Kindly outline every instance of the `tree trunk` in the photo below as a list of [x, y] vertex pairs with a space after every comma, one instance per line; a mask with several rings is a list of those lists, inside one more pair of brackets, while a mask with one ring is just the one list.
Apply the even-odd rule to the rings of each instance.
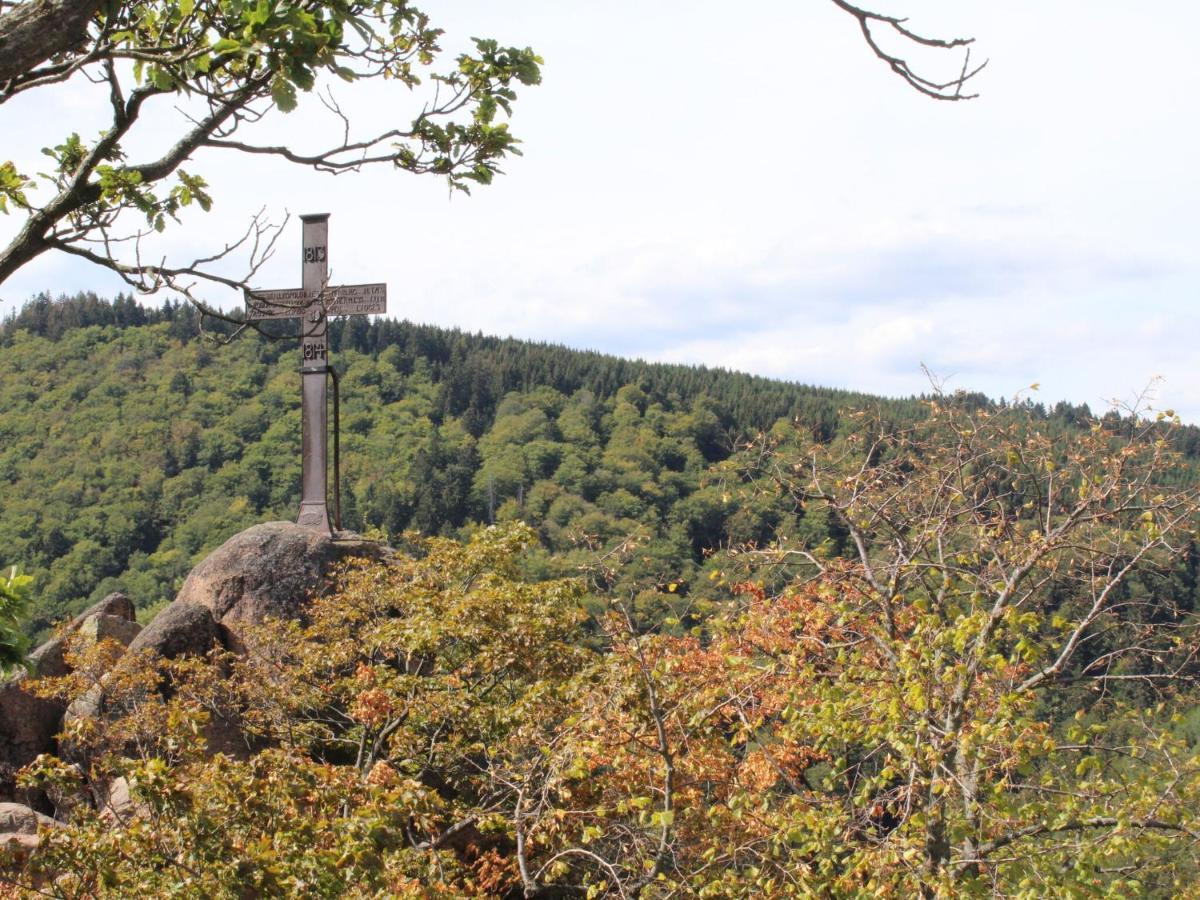
[[99, 0], [26, 0], [0, 15], [0, 86], [22, 75], [55, 55], [74, 48], [86, 40], [88, 24], [99, 6]]

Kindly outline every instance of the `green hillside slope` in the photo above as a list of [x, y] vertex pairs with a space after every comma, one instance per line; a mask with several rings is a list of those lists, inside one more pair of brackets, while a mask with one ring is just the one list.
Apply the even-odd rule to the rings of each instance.
[[[643, 363], [550, 345], [487, 337], [391, 320], [334, 322], [330, 337], [342, 387], [343, 526], [457, 535], [481, 523], [521, 518], [535, 525], [543, 541], [545, 574], [570, 570], [601, 548], [636, 532], [645, 540], [621, 578], [693, 586], [692, 601], [703, 598], [713, 549], [770, 539], [785, 513], [732, 495], [722, 466], [742, 440], [783, 420], [796, 420], [819, 441], [834, 438], [842, 409], [877, 404], [895, 421], [922, 415], [918, 402], [890, 401], [700, 367]], [[143, 610], [168, 601], [191, 566], [225, 538], [256, 521], [294, 517], [299, 483], [299, 392], [295, 342], [246, 335], [222, 347], [201, 336], [197, 317], [186, 305], [147, 310], [126, 297], [109, 302], [89, 294], [55, 300], [40, 296], [5, 322], [0, 337], [7, 364], [0, 370], [0, 564], [22, 564], [37, 580], [36, 632], [115, 588], [126, 591]], [[1086, 411], [1061, 404], [1049, 415], [1054, 427], [1068, 427]]]

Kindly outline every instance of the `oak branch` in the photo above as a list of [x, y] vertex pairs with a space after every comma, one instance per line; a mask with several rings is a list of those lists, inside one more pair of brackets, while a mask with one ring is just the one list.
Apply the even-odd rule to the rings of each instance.
[[[216, 283], [241, 293], [273, 250], [282, 224], [259, 212], [241, 236], [193, 260], [148, 258], [143, 239], [174, 224], [183, 206], [209, 207], [211, 200], [205, 179], [190, 168], [201, 155], [269, 156], [325, 173], [340, 174], [376, 165], [445, 177], [456, 190], [490, 182], [507, 155], [520, 153], [506, 123], [518, 86], [539, 83], [541, 59], [529, 48], [503, 47], [491, 40], [475, 39], [473, 50], [448, 61], [442, 58], [440, 32], [423, 12], [404, 0], [304, 0], [289, 4], [209, 0], [0, 0], [0, 105], [20, 94], [83, 77], [106, 88], [111, 121], [95, 140], [72, 134], [47, 152], [53, 163], [35, 192], [33, 178], [10, 161], [0, 160], [0, 213], [25, 217], [15, 237], [0, 252], [0, 284], [25, 264], [50, 250], [75, 255], [115, 272], [140, 293], [171, 288], [211, 313], [192, 291], [200, 282]], [[303, 152], [295, 147], [260, 141], [254, 125], [273, 109], [291, 112], [300, 96], [335, 78], [351, 83], [384, 78], [415, 94], [417, 113], [398, 122], [381, 117], [353, 124], [326, 90], [319, 98], [340, 124], [326, 146]], [[843, 0], [830, 0], [857, 21], [870, 49], [914, 89], [941, 100], [967, 99], [964, 87], [981, 67], [970, 66], [970, 38], [930, 38], [910, 29], [903, 20], [864, 9]], [[171, 104], [184, 112], [176, 142], [158, 158], [135, 159], [130, 149], [149, 111]], [[963, 54], [950, 79], [926, 77], [895, 47]], [[228, 275], [232, 255], [246, 259], [238, 274]]]

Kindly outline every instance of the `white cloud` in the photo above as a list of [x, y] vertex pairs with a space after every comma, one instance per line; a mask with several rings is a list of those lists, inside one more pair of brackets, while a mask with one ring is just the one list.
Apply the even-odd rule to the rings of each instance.
[[[209, 155], [191, 167], [214, 182], [218, 207], [165, 238], [163, 249], [184, 255], [209, 250], [240, 229], [254, 210], [331, 211], [331, 261], [338, 280], [389, 281], [392, 312], [412, 319], [651, 357], [726, 366], [812, 382], [900, 395], [924, 388], [921, 361], [953, 377], [953, 385], [1003, 395], [1040, 380], [1043, 398], [1090, 402], [1138, 388], [1153, 373], [1165, 374], [1160, 397], [1200, 423], [1195, 305], [1199, 137], [1188, 90], [1200, 80], [1200, 60], [1191, 45], [1200, 17], [1193, 4], [1049, 4], [1025, 0], [888, 0], [928, 32], [977, 34], [979, 56], [991, 57], [976, 102], [938, 105], [907, 90], [870, 55], [851, 20], [828, 3], [759, 2], [730, 7], [709, 0], [567, 4], [528, 0], [502, 5], [466, 0], [429, 7], [451, 45], [475, 33], [536, 47], [546, 59], [544, 86], [522, 92], [513, 126], [526, 150], [495, 185], [451, 200], [439, 183], [385, 172], [339, 179], [302, 175], [270, 162], [239, 168], [229, 156]], [[38, 163], [37, 147], [61, 139], [64, 121], [85, 131], [99, 127], [103, 106], [67, 90], [51, 101], [0, 106], [10, 154]], [[46, 256], [0, 287], [11, 303], [39, 290], [118, 289], [110, 276]], [[261, 283], [284, 287], [297, 281], [295, 224]], [[300, 113], [269, 122], [272, 140], [328, 128], [328, 119]], [[340, 92], [356, 119], [397, 106], [392, 94]], [[16, 223], [0, 219], [0, 241]], [[166, 125], [145, 147], [169, 138]]]

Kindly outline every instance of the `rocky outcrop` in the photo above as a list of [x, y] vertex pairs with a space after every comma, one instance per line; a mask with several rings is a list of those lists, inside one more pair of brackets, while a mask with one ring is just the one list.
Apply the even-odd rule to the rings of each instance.
[[141, 629], [135, 620], [135, 608], [133, 602], [124, 594], [117, 592], [111, 594], [76, 617], [54, 638], [38, 647], [29, 657], [31, 675], [38, 678], [62, 676], [70, 670], [65, 659], [66, 645], [73, 635], [82, 635], [89, 644], [108, 638], [116, 640], [127, 647]]
[[39, 754], [53, 749], [55, 736], [60, 728], [65, 705], [57, 700], [40, 698], [28, 690], [32, 680], [25, 672], [19, 672], [0, 683], [0, 799], [27, 798], [16, 787], [15, 772], [30, 762]]
[[205, 608], [221, 626], [227, 647], [234, 650], [242, 650], [241, 627], [244, 623], [260, 623], [269, 618], [303, 621], [310, 599], [329, 590], [329, 577], [333, 565], [350, 556], [385, 557], [388, 551], [380, 545], [356, 539], [335, 541], [326, 535], [287, 522], [273, 522], [254, 526], [233, 537], [211, 554], [190, 573], [173, 604], [193, 604]]
[[27, 657], [30, 674], [36, 678], [57, 677], [67, 674], [69, 670], [64, 654], [66, 639], [64, 635], [42, 644]]
[[113, 616], [131, 622], [135, 621], [136, 615], [135, 605], [132, 600], [121, 592], [115, 592], [108, 595], [102, 600], [78, 615], [70, 624], [69, 629], [76, 630], [81, 627], [86, 620], [97, 615]]
[[216, 622], [208, 609], [198, 604], [182, 602], [177, 600], [161, 611], [148, 626], [139, 633], [129, 645], [128, 652], [132, 653], [142, 650], [150, 650], [165, 658], [172, 659], [184, 656], [202, 656], [219, 644], [219, 631]]
[[127, 648], [138, 635], [143, 628], [135, 621], [129, 620], [116, 616], [104, 614], [97, 614], [90, 617], [83, 622], [76, 633], [84, 638], [90, 643], [97, 643], [103, 640], [114, 640]]
[[5, 802], [0, 804], [0, 848], [18, 852], [18, 856], [24, 856], [35, 851], [39, 842], [39, 828], [44, 829], [55, 827], [60, 827], [61, 823], [26, 806], [16, 803]]
[[61, 701], [37, 697], [30, 688], [37, 679], [66, 675], [70, 670], [66, 657], [67, 645], [82, 647], [107, 639], [115, 640], [126, 647], [137, 635], [141, 628], [135, 621], [135, 608], [131, 600], [122, 593], [113, 593], [74, 618], [56, 637], [38, 647], [28, 658], [28, 672], [18, 672], [0, 684], [0, 799], [19, 797], [30, 800], [15, 787], [14, 773], [41, 753], [55, 750], [54, 738], [61, 729], [66, 708]]
[[99, 805], [100, 816], [107, 821], [118, 824], [125, 824], [133, 817], [146, 816], [149, 812], [148, 807], [144, 803], [134, 799], [129, 782], [125, 777], [117, 777], [110, 782], [105, 790], [103, 800]]
[[104, 697], [104, 690], [102, 685], [98, 683], [93, 685], [86, 691], [74, 699], [66, 708], [62, 716], [62, 730], [76, 721], [98, 717], [102, 709]]
[[37, 812], [21, 804], [8, 802], [2, 802], [0, 806], [0, 833], [36, 834], [39, 827], [55, 827], [61, 824], [52, 818]]
[[[392, 550], [357, 538], [332, 540], [329, 536], [289, 523], [277, 522], [255, 526], [233, 537], [194, 568], [176, 598], [144, 629], [136, 624], [134, 604], [124, 594], [113, 593], [75, 618], [60, 634], [37, 649], [30, 657], [29, 673], [21, 672], [0, 684], [0, 800], [19, 799], [42, 806], [46, 798], [26, 797], [16, 790], [13, 774], [41, 753], [56, 752], [55, 737], [68, 721], [106, 716], [104, 678], [67, 707], [59, 701], [40, 699], [27, 689], [34, 679], [65, 675], [70, 671], [66, 650], [72, 641], [92, 644], [110, 638], [127, 647], [126, 655], [145, 650], [169, 659], [203, 655], [220, 646], [236, 651], [244, 649], [240, 631], [246, 623], [260, 623], [269, 618], [304, 620], [311, 598], [329, 592], [333, 566], [352, 555], [386, 560]], [[238, 726], [236, 709], [214, 715], [205, 735], [211, 750], [229, 753], [246, 753], [246, 743]]]

